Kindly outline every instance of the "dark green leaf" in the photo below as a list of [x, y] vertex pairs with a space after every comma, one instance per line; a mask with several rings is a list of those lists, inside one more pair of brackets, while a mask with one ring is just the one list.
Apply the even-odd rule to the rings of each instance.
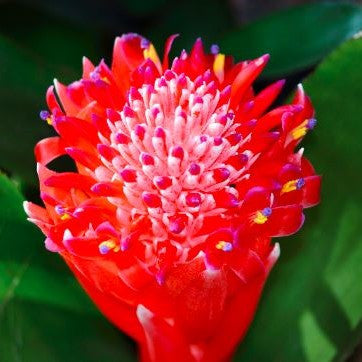
[[362, 8], [351, 4], [316, 2], [316, 3], [290, 9], [273, 14], [232, 32], [221, 38], [221, 45], [223, 52], [233, 54], [238, 60], [254, 58], [266, 53], [271, 53], [271, 60], [263, 76], [272, 77], [283, 77], [288, 74], [314, 65], [341, 43], [362, 29]]
[[30, 300], [63, 308], [97, 315], [97, 312], [59, 257], [46, 251], [43, 244], [44, 236], [31, 224], [26, 220], [26, 216], [22, 208], [23, 199], [13, 183], [4, 176], [0, 174], [0, 245], [1, 249], [0, 258], [0, 312], [3, 305], [15, 298]]
[[16, 362], [20, 361], [33, 362], [97, 362], [101, 361], [108, 362], [132, 362], [136, 361], [133, 344], [108, 323], [103, 317], [90, 316], [55, 308], [45, 305], [15, 300], [8, 303], [0, 311], [0, 361], [5, 362]]
[[362, 129], [361, 115], [362, 111], [362, 74], [360, 70], [360, 64], [362, 57], [362, 40], [353, 40], [345, 44], [326, 59], [304, 86], [312, 99], [316, 109], [319, 124], [306, 145], [307, 155], [313, 162], [318, 172], [323, 175], [322, 201], [321, 205], [307, 212], [307, 221], [302, 232], [295, 237], [282, 240], [281, 245], [282, 255], [269, 280], [265, 294], [253, 325], [239, 351], [237, 361], [321, 361], [342, 360], [362, 335], [362, 283], [362, 235], [360, 229], [362, 217], [362, 173], [361, 166], [362, 144], [360, 140]]

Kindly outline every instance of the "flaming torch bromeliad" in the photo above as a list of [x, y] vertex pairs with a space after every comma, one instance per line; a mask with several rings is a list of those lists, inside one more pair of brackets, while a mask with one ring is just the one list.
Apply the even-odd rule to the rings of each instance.
[[[320, 179], [307, 159], [303, 158], [303, 149], [296, 150], [303, 137], [315, 126], [314, 109], [300, 85], [291, 104], [269, 110], [282, 88], [284, 81], [278, 81], [255, 95], [252, 85], [267, 63], [269, 56], [234, 64], [232, 57], [220, 53], [217, 46], [212, 46], [209, 54], [204, 52], [201, 40], [196, 41], [190, 53], [184, 51], [170, 63], [169, 52], [175, 36], [171, 36], [166, 43], [162, 61], [150, 42], [135, 33], [116, 38], [111, 68], [102, 61], [97, 67], [84, 57], [82, 79], [66, 86], [57, 81], [48, 90], [46, 98], [49, 110], [39, 114], [59, 135], [39, 141], [35, 149], [41, 193], [45, 208], [26, 201], [25, 209], [29, 217], [46, 235], [45, 245], [47, 249], [60, 254], [99, 309], [118, 327], [138, 342], [142, 362], [211, 362], [230, 361], [238, 342], [243, 338], [252, 319], [264, 284], [269, 272], [279, 256], [279, 244], [271, 242], [271, 238], [289, 235], [299, 230], [304, 220], [303, 209], [319, 203]], [[77, 172], [56, 173], [45, 166], [60, 155], [68, 155], [75, 161]]]

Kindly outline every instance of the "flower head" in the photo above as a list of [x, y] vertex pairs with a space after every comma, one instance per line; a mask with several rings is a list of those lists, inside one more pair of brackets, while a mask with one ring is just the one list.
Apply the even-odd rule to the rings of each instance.
[[[303, 208], [318, 204], [320, 180], [298, 146], [302, 139], [315, 125], [314, 110], [300, 85], [292, 104], [269, 110], [283, 86], [283, 81], [276, 82], [255, 95], [252, 85], [267, 63], [269, 55], [235, 64], [232, 58], [220, 53], [218, 46], [212, 46], [210, 55], [204, 52], [201, 40], [197, 40], [189, 54], [184, 51], [170, 63], [168, 55], [175, 35], [167, 40], [162, 62], [149, 41], [136, 34], [128, 34], [116, 39], [111, 68], [103, 61], [96, 67], [84, 57], [82, 79], [66, 86], [57, 81], [47, 92], [48, 111], [42, 111], [40, 115], [59, 135], [39, 141], [35, 149], [42, 199], [46, 208], [27, 202], [25, 209], [31, 221], [38, 225], [46, 236], [46, 247], [62, 256], [94, 301], [109, 319], [139, 342], [143, 361], [168, 361], [170, 352], [174, 361], [223, 361], [230, 357], [237, 343], [244, 335], [251, 321], [264, 283], [279, 254], [279, 245], [271, 243], [271, 238], [293, 234], [303, 225]], [[77, 172], [56, 173], [45, 166], [60, 155], [68, 155], [75, 161]]]

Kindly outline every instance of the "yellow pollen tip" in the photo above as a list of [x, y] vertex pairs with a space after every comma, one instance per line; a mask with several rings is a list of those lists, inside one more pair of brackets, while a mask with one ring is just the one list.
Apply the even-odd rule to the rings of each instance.
[[227, 242], [225, 241], [220, 241], [216, 244], [215, 248], [216, 246], [216, 249], [220, 250], [224, 250], [222, 249], [226, 246]]
[[143, 51], [143, 55], [145, 59], [151, 59], [160, 71], [161, 65], [161, 63], [157, 53], [152, 43]]
[[221, 83], [222, 80], [223, 82], [224, 74], [225, 55], [220, 53], [215, 56], [215, 57], [213, 65], [213, 71]]
[[118, 252], [120, 249], [120, 247], [112, 240], [107, 240], [99, 244], [99, 250], [100, 250], [102, 254], [106, 254], [108, 251], [113, 250], [114, 252]]
[[233, 248], [232, 244], [229, 242], [225, 241], [221, 240], [223, 241], [219, 241], [215, 246], [216, 249], [221, 250], [227, 252], [231, 251]]
[[286, 182], [283, 186], [281, 190], [281, 194], [287, 193], [293, 191], [297, 189], [297, 181], [299, 180], [293, 180]]
[[108, 78], [106, 77], [101, 77], [100, 79], [104, 82], [110, 85], [110, 82]]
[[253, 220], [255, 222], [253, 223], [260, 224], [264, 224], [268, 219], [268, 217], [264, 215], [263, 214], [261, 211], [257, 211], [256, 214], [256, 215]]
[[308, 130], [307, 123], [308, 125], [308, 120], [305, 120], [291, 132], [291, 135], [294, 140], [296, 140], [300, 138], [305, 136]]
[[65, 213], [59, 218], [63, 221], [70, 219], [71, 217], [69, 214]]
[[52, 125], [52, 121], [51, 117], [47, 117], [46, 120], [46, 122], [49, 124], [47, 125]]
[[296, 128], [296, 129], [292, 131], [292, 136], [294, 140], [296, 140], [306, 135], [307, 131], [307, 128], [305, 127], [301, 128]]

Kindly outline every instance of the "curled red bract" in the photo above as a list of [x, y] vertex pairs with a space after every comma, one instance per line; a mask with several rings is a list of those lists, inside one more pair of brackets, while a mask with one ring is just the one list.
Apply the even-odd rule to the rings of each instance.
[[[102, 61], [97, 67], [84, 58], [82, 79], [66, 86], [57, 81], [47, 92], [48, 111], [42, 111], [41, 115], [57, 132], [59, 136], [41, 140], [35, 147], [43, 208], [26, 201], [25, 209], [29, 217], [46, 235], [46, 247], [62, 256], [100, 310], [117, 326], [138, 342], [142, 362], [189, 361], [216, 362], [229, 360], [252, 320], [263, 286], [270, 270], [279, 256], [279, 245], [271, 243], [271, 238], [289, 235], [299, 230], [304, 220], [303, 209], [319, 203], [320, 178], [303, 155], [303, 149], [296, 150], [303, 137], [315, 126], [314, 109], [300, 85], [292, 104], [270, 109], [285, 82], [278, 81], [255, 95], [252, 85], [267, 63], [269, 56], [234, 64], [233, 59], [220, 53], [215, 45], [210, 54], [204, 52], [201, 40], [197, 40], [189, 54], [184, 51], [171, 62], [168, 57], [174, 35], [166, 42], [164, 59], [160, 60], [152, 44], [137, 34], [127, 34], [116, 39], [111, 68]], [[47, 164], [61, 155], [69, 155], [74, 161], [78, 171], [58, 173], [47, 168]]]

